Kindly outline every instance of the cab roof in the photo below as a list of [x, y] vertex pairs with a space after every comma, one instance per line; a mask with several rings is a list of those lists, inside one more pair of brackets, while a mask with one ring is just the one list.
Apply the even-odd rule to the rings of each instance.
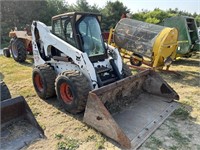
[[52, 17], [53, 20], [57, 18], [60, 18], [70, 16], [83, 15], [93, 15], [100, 16], [102, 15], [98, 13], [88, 12], [68, 12], [66, 13], [60, 14]]

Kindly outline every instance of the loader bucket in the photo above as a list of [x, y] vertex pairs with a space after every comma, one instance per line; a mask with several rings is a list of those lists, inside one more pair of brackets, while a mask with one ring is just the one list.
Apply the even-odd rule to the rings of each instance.
[[92, 91], [89, 94], [85, 111], [83, 121], [94, 128], [117, 142], [121, 145], [126, 148], [136, 149], [151, 135], [178, 106], [178, 103], [174, 101], [174, 99], [178, 100], [179, 96], [157, 73], [152, 70], [146, 70], [133, 76], [128, 77], [116, 82]]
[[33, 141], [44, 136], [44, 132], [37, 122], [32, 113], [31, 110], [25, 100], [22, 96], [21, 96], [14, 98], [5, 100], [1, 102], [1, 148], [4, 150], [13, 150], [20, 149], [28, 144]]

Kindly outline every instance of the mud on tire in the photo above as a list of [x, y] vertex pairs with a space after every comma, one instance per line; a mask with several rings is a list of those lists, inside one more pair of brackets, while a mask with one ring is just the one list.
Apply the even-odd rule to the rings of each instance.
[[55, 70], [50, 65], [46, 64], [37, 66], [33, 69], [32, 76], [33, 84], [36, 92], [39, 97], [43, 99], [47, 99], [51, 97], [55, 96], [55, 88], [54, 84], [56, 76]]
[[88, 80], [85, 76], [85, 75], [78, 71], [65, 71], [57, 77], [55, 84], [56, 88], [56, 92], [58, 100], [60, 101], [63, 106], [65, 110], [73, 114], [76, 114], [80, 112], [84, 111], [86, 104], [87, 99], [89, 91], [91, 90], [90, 82]]
[[0, 81], [0, 100], [2, 101], [8, 99], [12, 98], [11, 97], [10, 91], [9, 90], [6, 84], [2, 81]]
[[18, 62], [24, 62], [26, 59], [27, 53], [27, 49], [26, 51], [25, 45], [22, 39], [16, 38], [12, 40], [11, 41], [11, 51], [13, 59]]

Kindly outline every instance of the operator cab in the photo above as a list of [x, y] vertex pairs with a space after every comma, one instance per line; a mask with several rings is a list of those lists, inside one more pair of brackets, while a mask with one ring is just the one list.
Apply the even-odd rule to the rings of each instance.
[[93, 13], [77, 12], [73, 12], [71, 13], [67, 13], [55, 16], [52, 19], [52, 33], [83, 52], [86, 52], [91, 61], [94, 62], [98, 60], [103, 60], [108, 57], [107, 56], [106, 48], [105, 47], [104, 42], [101, 31], [100, 24], [102, 16], [99, 14]]

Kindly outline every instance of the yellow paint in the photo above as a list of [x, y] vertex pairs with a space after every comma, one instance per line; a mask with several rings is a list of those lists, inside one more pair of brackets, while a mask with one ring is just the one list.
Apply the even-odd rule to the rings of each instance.
[[[144, 59], [142, 60], [144, 64], [151, 66], [154, 69], [163, 69], [163, 68], [165, 65], [165, 61], [167, 58], [171, 58], [171, 60], [175, 60], [175, 59], [177, 56], [176, 51], [178, 44], [178, 30], [175, 28], [170, 28], [166, 27], [158, 34], [155, 41], [153, 45], [153, 51], [152, 49], [153, 54], [151, 60], [152, 61], [147, 61]], [[111, 39], [113, 35], [114, 30], [115, 29], [111, 28], [109, 34], [108, 40], [108, 44], [118, 48], [118, 46], [114, 43], [110, 40], [113, 40]], [[134, 53], [132, 52], [127, 50], [119, 47], [122, 57], [128, 55], [129, 57]], [[167, 71], [169, 69], [169, 65], [167, 65], [166, 67]], [[138, 57], [138, 60], [141, 61], [141, 58]], [[182, 41], [180, 42], [184, 42], [186, 41]], [[136, 58], [137, 60], [137, 57]]]
[[175, 59], [177, 46], [178, 45], [177, 43], [178, 37], [178, 33], [177, 29], [173, 28], [164, 28], [158, 35], [153, 45], [153, 57], [152, 55], [153, 66], [151, 67], [160, 67], [165, 66], [164, 61], [165, 60], [169, 57], [173, 60]]

